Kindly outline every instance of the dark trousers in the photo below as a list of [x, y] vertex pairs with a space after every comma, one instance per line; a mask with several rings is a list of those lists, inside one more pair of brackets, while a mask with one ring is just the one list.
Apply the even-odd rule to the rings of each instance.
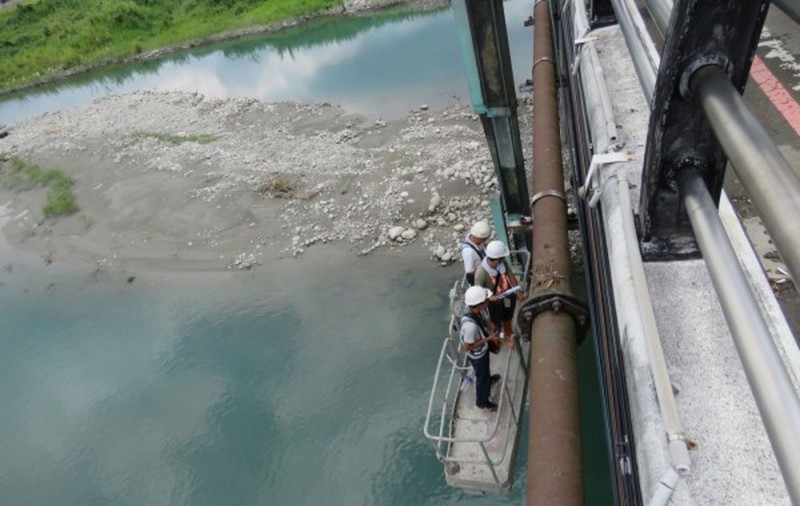
[[516, 299], [513, 295], [509, 297], [510, 305], [509, 307], [505, 307], [505, 298], [489, 304], [489, 310], [490, 318], [498, 329], [504, 328], [502, 326], [503, 322], [512, 320], [516, 304]]
[[469, 359], [475, 372], [476, 380], [476, 404], [479, 408], [488, 405], [491, 385], [490, 359], [488, 351], [484, 356], [479, 359], [474, 359], [470, 357]]

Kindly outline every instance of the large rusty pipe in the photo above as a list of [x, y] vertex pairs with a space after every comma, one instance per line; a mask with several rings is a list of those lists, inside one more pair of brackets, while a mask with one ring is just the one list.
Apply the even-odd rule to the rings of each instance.
[[[527, 505], [583, 505], [583, 495], [576, 354], [577, 348], [575, 323], [570, 315], [563, 312], [542, 312], [533, 320], [531, 332], [530, 416], [529, 431]], [[556, 84], [556, 73], [549, 5], [547, 1], [536, 2], [534, 12], [533, 113], [533, 167], [531, 181], [533, 195], [533, 252], [532, 256], [533, 296], [554, 293], [571, 295], [567, 213], [562, 162]]]

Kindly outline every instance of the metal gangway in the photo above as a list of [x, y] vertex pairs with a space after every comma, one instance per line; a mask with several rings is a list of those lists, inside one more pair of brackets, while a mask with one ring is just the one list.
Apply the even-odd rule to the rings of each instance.
[[[460, 319], [464, 309], [463, 294], [468, 283], [463, 279], [455, 282], [450, 292], [450, 318], [448, 335], [442, 343], [424, 424], [424, 434], [431, 442], [438, 458], [444, 465], [447, 484], [475, 493], [508, 492], [512, 488], [521, 420], [524, 412], [527, 389], [530, 343], [517, 340], [513, 348], [501, 343], [499, 352], [491, 357], [491, 373], [501, 374], [501, 380], [492, 385], [492, 397], [499, 406], [495, 413], [475, 407], [475, 392], [473, 371], [465, 354], [459, 345]], [[519, 261], [513, 267], [522, 285], [526, 289], [530, 254], [527, 250], [511, 251], [511, 256]]]

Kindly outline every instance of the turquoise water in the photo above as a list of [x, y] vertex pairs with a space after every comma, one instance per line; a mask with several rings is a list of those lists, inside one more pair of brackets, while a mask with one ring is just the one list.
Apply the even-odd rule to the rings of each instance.
[[446, 324], [446, 287], [459, 271], [455, 268], [442, 269], [425, 258], [344, 258], [326, 265], [286, 262], [270, 274], [229, 274], [139, 275], [132, 284], [120, 275], [94, 276], [69, 270], [29, 272], [18, 266], [0, 271], [0, 311], [3, 327], [0, 361], [0, 447], [0, 495], [4, 504], [209, 504], [518, 504], [523, 492], [519, 486], [511, 496], [485, 498], [468, 496], [445, 485], [442, 469], [421, 432], [434, 365]]
[[[435, 362], [446, 325], [446, 287], [460, 273], [457, 267], [442, 269], [423, 257], [377, 255], [365, 258], [344, 256], [330, 263], [283, 261], [271, 272], [235, 273], [139, 274], [131, 284], [124, 275], [81, 272], [65, 266], [24, 267], [17, 263], [0, 271], [0, 311], [2, 326], [0, 365], [0, 448], [0, 497], [4, 504], [27, 505], [152, 504], [371, 504], [402, 505], [443, 504], [518, 504], [523, 500], [527, 457], [527, 430], [523, 431], [515, 488], [510, 495], [475, 497], [446, 486], [442, 467], [421, 431]], [[592, 353], [588, 341], [579, 352], [584, 415], [585, 477], [589, 504], [610, 504], [603, 440], [594, 382]]]
[[[198, 92], [211, 97], [252, 97], [272, 101], [283, 100], [328, 101], [369, 116], [397, 117], [424, 103], [433, 107], [458, 102], [468, 103], [469, 99], [453, 13], [449, 8], [422, 14], [384, 14], [362, 17], [318, 20], [306, 26], [273, 34], [222, 43], [151, 61], [105, 69], [69, 79], [24, 93], [5, 97], [0, 102], [0, 123], [10, 123], [46, 112], [85, 104], [98, 97], [141, 90], [176, 90]], [[532, 59], [532, 31], [522, 24], [532, 11], [532, 1], [513, 0], [504, 3], [516, 82], [520, 84], [529, 77]]]
[[[0, 404], [0, 504], [28, 505], [157, 504], [289, 504], [469, 505], [520, 504], [524, 499], [527, 435], [523, 430], [515, 489], [509, 496], [474, 497], [446, 486], [440, 462], [421, 432], [435, 363], [446, 328], [447, 292], [460, 268], [439, 268], [425, 256], [380, 254], [365, 257], [306, 255], [302, 261], [287, 260], [246, 273], [137, 274], [132, 284], [121, 274], [92, 273], [90, 268], [45, 263], [10, 252], [0, 241]], [[322, 21], [295, 30], [203, 48], [192, 53], [86, 75], [0, 103], [0, 123], [87, 102], [99, 96], [141, 89], [183, 89], [218, 96], [254, 96], [271, 100], [328, 100], [367, 114], [390, 116], [425, 103], [434, 105], [468, 97], [450, 10], [420, 15], [386, 14], [374, 17]], [[610, 504], [605, 452], [591, 349], [587, 342], [580, 351], [587, 504]], [[521, 24], [532, 8], [532, 1], [505, 2], [518, 81], [524, 80], [530, 61], [530, 31]]]

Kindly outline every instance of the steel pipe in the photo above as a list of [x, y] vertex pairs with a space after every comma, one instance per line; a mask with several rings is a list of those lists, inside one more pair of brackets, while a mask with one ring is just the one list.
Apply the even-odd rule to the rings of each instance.
[[656, 70], [659, 64], [658, 54], [653, 55], [655, 49], [646, 45], [648, 41], [652, 47], [652, 41], [643, 39], [643, 33], [636, 27], [642, 25], [641, 20], [636, 20], [633, 16], [640, 16], [639, 11], [631, 12], [628, 8], [628, 4], [623, 0], [611, 0], [617, 20], [620, 26], [628, 48], [648, 105], [652, 102], [656, 80]]
[[672, 0], [645, 0], [644, 2], [662, 36], [662, 38], [665, 37], [673, 5]]
[[772, 3], [774, 4], [782, 11], [788, 16], [796, 23], [800, 23], [800, 0], [773, 0]]
[[[577, 346], [575, 322], [565, 311], [552, 311], [544, 311], [534, 318], [531, 327], [530, 410], [528, 460], [527, 505], [582, 505], [584, 500], [582, 472], [577, 367]], [[534, 9], [534, 62], [541, 62], [533, 68], [533, 167], [531, 178], [532, 193], [546, 193], [564, 195], [564, 183], [556, 86], [556, 72], [549, 2], [536, 2]], [[532, 271], [533, 275], [532, 295], [557, 294], [571, 294], [566, 202], [559, 198], [541, 198], [532, 203], [533, 227]]]
[[722, 70], [715, 66], [706, 66], [697, 71], [691, 79], [691, 89], [696, 95], [717, 138], [730, 161], [736, 174], [752, 200], [781, 257], [786, 264], [796, 286], [800, 286], [800, 219], [800, 178], [773, 143], [764, 129], [747, 107], [742, 98]]
[[694, 169], [685, 169], [679, 176], [680, 191], [698, 243], [719, 298], [720, 303], [757, 404], [790, 497], [794, 504], [800, 504], [800, 402], [753, 294], [719, 218], [718, 211], [700, 175]]

